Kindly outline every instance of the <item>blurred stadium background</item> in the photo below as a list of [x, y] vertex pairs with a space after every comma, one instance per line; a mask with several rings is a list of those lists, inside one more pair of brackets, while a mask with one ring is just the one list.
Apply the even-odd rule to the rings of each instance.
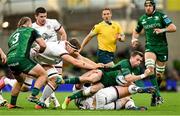
[[[0, 46], [7, 54], [7, 39], [10, 33], [14, 30], [19, 19], [23, 16], [27, 16], [31, 17], [34, 22], [34, 11], [37, 7], [41, 6], [45, 7], [48, 11], [48, 17], [56, 19], [62, 23], [68, 35], [68, 38], [76, 37], [79, 39], [80, 43], [92, 28], [92, 26], [102, 20], [101, 17], [101, 10], [105, 7], [111, 7], [113, 14], [113, 19], [119, 22], [123, 28], [127, 37], [127, 41], [123, 43], [118, 43], [118, 49], [116, 53], [117, 59], [118, 60], [125, 57], [128, 57], [130, 48], [129, 44], [130, 44], [132, 30], [135, 28], [137, 20], [144, 12], [144, 4], [143, 6], [145, 0], [0, 0]], [[180, 55], [179, 48], [180, 38], [179, 40], [180, 34], [179, 30], [180, 26], [179, 19], [180, 21], [180, 0], [156, 0], [157, 9], [166, 12], [173, 22], [177, 27], [177, 33], [168, 34], [169, 50], [169, 57], [168, 66], [165, 78], [160, 88], [167, 91], [178, 91], [180, 87]], [[85, 48], [82, 54], [94, 60], [96, 60], [95, 54], [97, 46], [96, 38], [92, 40]], [[80, 71], [76, 72], [74, 67], [65, 64], [67, 68], [65, 68], [65, 73], [70, 72], [78, 75]], [[65, 91], [70, 91], [72, 86], [68, 85], [64, 85], [66, 86], [61, 86], [60, 90]], [[143, 34], [140, 39], [142, 46], [143, 50], [144, 39], [145, 41]], [[4, 90], [10, 90], [7, 86]], [[148, 81], [146, 81], [146, 85], [149, 85]]]

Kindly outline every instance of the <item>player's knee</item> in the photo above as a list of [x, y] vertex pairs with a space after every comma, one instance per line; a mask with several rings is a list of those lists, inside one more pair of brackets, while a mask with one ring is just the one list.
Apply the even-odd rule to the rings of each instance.
[[21, 87], [21, 91], [24, 92], [28, 92], [30, 88], [29, 87], [29, 86], [24, 85]]
[[97, 70], [96, 72], [99, 77], [101, 77], [103, 73], [102, 72], [101, 70]]
[[125, 105], [125, 109], [129, 109], [131, 107], [135, 106], [134, 100], [133, 99], [129, 99], [126, 103]]
[[83, 90], [83, 95], [85, 96], [89, 96], [93, 95], [93, 92], [95, 91], [92, 91], [91, 86]]
[[165, 69], [165, 65], [163, 66], [156, 65], [156, 76], [162, 78], [164, 75]]
[[145, 59], [145, 64], [146, 68], [147, 68], [152, 72], [150, 73], [154, 74], [155, 62], [153, 59], [147, 59], [146, 61]]

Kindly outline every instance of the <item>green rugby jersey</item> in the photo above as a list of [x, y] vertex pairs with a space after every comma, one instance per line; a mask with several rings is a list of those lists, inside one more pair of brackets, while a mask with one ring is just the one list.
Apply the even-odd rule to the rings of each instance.
[[167, 17], [168, 16], [160, 12], [156, 11], [152, 14], [154, 15], [149, 16], [145, 14], [140, 17], [138, 21], [137, 27], [136, 28], [136, 32], [140, 33], [142, 30], [143, 29], [144, 29], [146, 38], [146, 45], [167, 45], [167, 41], [166, 34], [165, 32], [160, 34], [158, 34], [154, 33], [154, 29], [156, 28], [160, 28], [161, 29], [166, 27], [170, 25], [173, 22]]
[[13, 32], [9, 38], [8, 43], [9, 50], [8, 53], [8, 58], [13, 57], [25, 57], [29, 58], [29, 55], [32, 44], [36, 39], [40, 37], [39, 33], [34, 29], [29, 27], [22, 27], [17, 29], [16, 28], [15, 32]]
[[124, 76], [129, 75], [127, 74], [131, 74], [138, 75], [142, 73], [140, 72], [140, 70], [141, 72], [140, 67], [132, 67], [128, 59], [123, 59], [125, 60], [122, 60], [115, 65], [114, 67], [119, 67], [120, 64], [121, 69], [120, 67], [120, 72], [118, 72]]
[[101, 82], [105, 87], [117, 85], [124, 85], [126, 83], [124, 79], [126, 75], [131, 74], [137, 75], [141, 74], [141, 72], [140, 67], [132, 67], [128, 59], [123, 59], [125, 60], [122, 60], [116, 64], [113, 68], [109, 69], [109, 71], [103, 71], [103, 76], [101, 80]]

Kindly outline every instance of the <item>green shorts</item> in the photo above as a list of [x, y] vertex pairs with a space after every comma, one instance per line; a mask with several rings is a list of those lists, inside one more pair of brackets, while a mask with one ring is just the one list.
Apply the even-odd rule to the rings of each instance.
[[19, 74], [23, 72], [26, 73], [28, 73], [31, 69], [32, 71], [32, 67], [33, 68], [38, 64], [36, 63], [30, 59], [29, 58], [21, 57], [18, 58], [16, 57], [12, 58], [8, 58], [8, 59], [7, 63], [10, 68], [15, 74]]
[[145, 50], [145, 52], [151, 52], [155, 53], [158, 61], [164, 62], [168, 61], [168, 46], [154, 46], [146, 45]]
[[118, 71], [113, 71], [109, 72], [103, 72], [103, 75], [100, 81], [104, 86], [105, 87], [113, 86], [117, 85], [116, 78], [117, 74], [118, 76]]

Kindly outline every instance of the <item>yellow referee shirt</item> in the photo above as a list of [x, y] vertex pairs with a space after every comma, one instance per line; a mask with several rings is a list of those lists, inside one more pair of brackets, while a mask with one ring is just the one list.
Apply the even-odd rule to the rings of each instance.
[[122, 29], [118, 23], [113, 21], [111, 22], [112, 24], [110, 25], [106, 23], [103, 21], [101, 22], [100, 23], [95, 25], [93, 29], [91, 30], [91, 34], [93, 35], [97, 35], [98, 47], [98, 49], [110, 52], [114, 52], [116, 51], [116, 47], [117, 35], [119, 34], [123, 34], [123, 33]]

